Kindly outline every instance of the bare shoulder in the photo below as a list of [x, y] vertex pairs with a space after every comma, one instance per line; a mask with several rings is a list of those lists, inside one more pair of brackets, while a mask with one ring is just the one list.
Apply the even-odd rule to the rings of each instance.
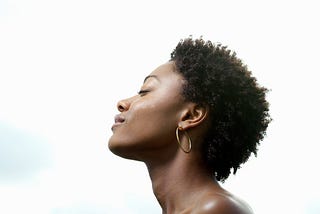
[[253, 212], [251, 208], [243, 201], [239, 199], [234, 196], [227, 194], [209, 194], [211, 195], [206, 195], [198, 204], [196, 209], [195, 209], [193, 213], [196, 214], [253, 214]]

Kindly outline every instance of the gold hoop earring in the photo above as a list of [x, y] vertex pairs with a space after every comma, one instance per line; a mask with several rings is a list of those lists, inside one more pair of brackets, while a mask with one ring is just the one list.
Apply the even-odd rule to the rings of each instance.
[[180, 147], [183, 151], [183, 152], [187, 153], [191, 153], [190, 152], [192, 148], [192, 144], [191, 139], [186, 130], [183, 131], [185, 132], [188, 139], [188, 148], [189, 146], [188, 150], [185, 150], [182, 145], [179, 137], [179, 128], [181, 127], [177, 127], [176, 130], [176, 137]]

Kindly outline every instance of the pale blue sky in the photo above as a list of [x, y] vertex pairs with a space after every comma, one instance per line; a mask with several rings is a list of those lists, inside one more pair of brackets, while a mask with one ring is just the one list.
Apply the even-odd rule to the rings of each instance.
[[320, 210], [320, 176], [316, 169], [320, 161], [318, 142], [319, 112], [318, 55], [320, 34], [317, 28], [320, 17], [316, 1], [255, 1], [251, 0], [241, 1], [153, 1], [139, 0], [109, 1], [95, 0], [87, 1], [65, 0], [50, 1], [46, 0], [12, 0], [0, 2], [0, 104], [0, 213], [67, 214], [111, 213], [138, 214], [162, 213], [152, 192], [151, 185], [145, 166], [141, 163], [115, 157], [107, 148], [107, 141], [111, 134], [110, 130], [116, 110], [116, 103], [119, 99], [136, 94], [143, 80], [152, 70], [169, 59], [172, 50], [180, 39], [192, 35], [227, 45], [245, 62], [261, 84], [271, 89], [268, 98], [271, 104], [271, 114], [274, 120], [269, 127], [266, 139], [262, 142], [257, 158], [253, 157], [238, 172], [236, 176], [232, 176], [222, 185], [247, 201], [258, 214], [280, 213], [301, 214], [318, 214]]
[[43, 139], [39, 136], [34, 136], [24, 131], [13, 127], [8, 124], [4, 124], [0, 120], [0, 182], [18, 182], [24, 179], [31, 179], [33, 175], [42, 170], [51, 166], [53, 160], [52, 153], [50, 148], [50, 144]]

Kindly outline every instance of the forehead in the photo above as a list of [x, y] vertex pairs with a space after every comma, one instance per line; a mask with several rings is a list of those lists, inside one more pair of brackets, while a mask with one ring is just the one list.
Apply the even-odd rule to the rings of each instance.
[[183, 77], [180, 73], [176, 71], [175, 67], [174, 62], [169, 62], [161, 65], [152, 72], [151, 72], [147, 81], [148, 82], [156, 81], [158, 86], [164, 90], [166, 91], [170, 91], [170, 94], [173, 96], [181, 95], [182, 87], [185, 81]]
[[149, 76], [154, 76], [158, 78], [160, 79], [158, 80], [169, 78], [182, 79], [182, 77], [179, 73], [175, 71], [175, 67], [173, 62], [168, 62], [164, 64], [163, 64], [158, 67], [153, 71], [151, 72]]
[[175, 70], [175, 66], [173, 62], [168, 62], [160, 66], [150, 73], [150, 74], [147, 78], [145, 83], [156, 89], [157, 95], [159, 98], [160, 96], [163, 101], [170, 103], [177, 103], [182, 104], [184, 99], [183, 100], [182, 92], [185, 81], [183, 77], [180, 73]]

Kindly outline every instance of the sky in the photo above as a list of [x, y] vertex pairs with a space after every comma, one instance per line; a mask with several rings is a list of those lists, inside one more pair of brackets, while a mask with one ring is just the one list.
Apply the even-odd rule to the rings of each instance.
[[318, 75], [320, 67], [318, 61], [320, 42], [318, 5], [316, 1], [307, 0], [303, 1], [255, 1], [251, 0], [237, 1], [187, 1], [161, 1], [55, 0], [0, 0], [0, 213], [11, 214], [25, 213], [42, 214], [100, 214], [111, 213], [139, 214], [162, 213], [153, 194], [148, 174], [144, 163], [126, 160], [113, 155], [107, 148], [118, 100], [135, 94], [139, 89], [145, 76], [158, 66], [169, 60], [171, 51], [180, 40], [190, 35], [226, 45], [238, 55], [252, 72], [260, 84], [270, 89], [267, 98], [271, 105], [270, 112], [273, 120], [268, 129], [266, 137], [260, 146], [257, 157], [251, 157], [236, 174], [221, 185], [247, 201], [256, 213], [263, 213], [320, 214], [320, 175], [317, 169], [320, 158], [318, 154], [320, 109]]

